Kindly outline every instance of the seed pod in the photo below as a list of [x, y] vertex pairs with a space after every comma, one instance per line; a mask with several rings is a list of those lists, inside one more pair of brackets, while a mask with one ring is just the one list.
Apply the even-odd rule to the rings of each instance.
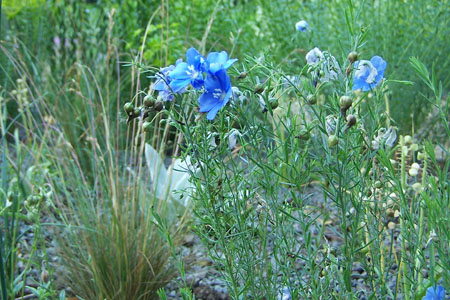
[[311, 94], [312, 95], [308, 95], [307, 98], [307, 102], [312, 105], [316, 104], [317, 103], [317, 99], [316, 96]]
[[277, 99], [270, 99], [269, 102], [272, 109], [273, 110], [277, 108], [279, 104]]
[[347, 96], [346, 97], [345, 95], [341, 97], [339, 102], [340, 104], [341, 109], [345, 109], [346, 110], [352, 105], [352, 101], [351, 97]]
[[404, 143], [407, 145], [411, 145], [413, 142], [413, 140], [411, 136], [407, 135], [404, 137]]
[[249, 72], [241, 72], [238, 77], [238, 79], [242, 79], [246, 77], [247, 77], [248, 73]]
[[150, 132], [151, 130], [152, 125], [151, 122], [146, 121], [146, 122], [143, 123], [142, 127], [145, 132]]
[[141, 109], [137, 107], [135, 107], [133, 113], [132, 113], [134, 117], [136, 117], [140, 116], [141, 112]]
[[353, 115], [348, 115], [347, 118], [347, 128], [349, 128], [356, 124], [356, 117]]
[[124, 109], [128, 115], [129, 114], [130, 114], [134, 112], [134, 107], [132, 103], [128, 102], [124, 104]]
[[410, 176], [414, 177], [418, 175], [418, 169], [414, 168], [411, 168], [408, 173], [409, 173]]
[[153, 108], [154, 106], [155, 111], [159, 111], [158, 112], [162, 110], [164, 107], [163, 102], [158, 100], [158, 101], [155, 102]]
[[254, 93], [259, 94], [263, 92], [264, 90], [264, 86], [261, 84], [257, 84], [254, 89]]
[[358, 56], [357, 52], [353, 51], [349, 53], [347, 58], [349, 58], [347, 59], [351, 62], [349, 63], [353, 63], [358, 60]]
[[145, 96], [143, 100], [145, 106], [148, 107], [148, 108], [153, 106], [155, 102], [155, 98], [151, 95], [150, 94], [146, 96]]
[[329, 147], [333, 147], [337, 145], [338, 143], [338, 139], [336, 135], [330, 135], [328, 138], [328, 145]]
[[308, 140], [310, 139], [310, 135], [309, 131], [305, 130], [304, 130], [300, 131], [300, 132], [298, 136], [295, 136], [301, 140]]

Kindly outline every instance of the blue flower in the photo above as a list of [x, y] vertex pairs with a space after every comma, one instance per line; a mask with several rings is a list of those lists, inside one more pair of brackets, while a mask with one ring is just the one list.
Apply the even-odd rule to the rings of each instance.
[[376, 87], [380, 82], [384, 76], [384, 72], [386, 68], [387, 64], [380, 56], [374, 56], [370, 61], [364, 60], [356, 61], [354, 66], [356, 70], [354, 75], [353, 84], [352, 90], [356, 90], [361, 89], [364, 91], [368, 91]]
[[304, 20], [300, 20], [302, 21], [297, 22], [295, 25], [297, 31], [301, 31], [303, 32], [307, 31], [308, 27], [309, 27], [308, 23]]
[[217, 74], [220, 70], [227, 70], [233, 63], [237, 61], [237, 59], [229, 59], [228, 56], [227, 52], [223, 51], [221, 52], [213, 52], [209, 53], [207, 57], [207, 61], [209, 65], [209, 73], [213, 75]]
[[432, 287], [428, 288], [426, 294], [422, 299], [423, 300], [444, 300], [445, 295], [445, 291], [443, 287], [439, 285], [439, 286]]
[[203, 74], [207, 69], [207, 65], [206, 60], [195, 48], [190, 48], [186, 54], [186, 62], [182, 62], [177, 65], [174, 70], [169, 73], [171, 80], [170, 87], [174, 93], [179, 92], [185, 88], [190, 84], [196, 89], [198, 89], [202, 87], [204, 83], [204, 79]]
[[[169, 73], [175, 69], [175, 65], [170, 65], [170, 66], [163, 68], [161, 68], [159, 72], [156, 75], [157, 79], [153, 85], [153, 89], [159, 91], [159, 95], [164, 101], [168, 101], [172, 100], [174, 96], [169, 85], [171, 81], [171, 76], [170, 78]], [[177, 64], [181, 62], [181, 60], [180, 59], [177, 63]]]
[[232, 94], [232, 90], [229, 77], [226, 73], [226, 69], [222, 69], [217, 71], [215, 75], [211, 74], [208, 75], [205, 81], [205, 91], [198, 100], [200, 107], [200, 112], [205, 113], [207, 112], [207, 120], [213, 120], [220, 109], [228, 103]]

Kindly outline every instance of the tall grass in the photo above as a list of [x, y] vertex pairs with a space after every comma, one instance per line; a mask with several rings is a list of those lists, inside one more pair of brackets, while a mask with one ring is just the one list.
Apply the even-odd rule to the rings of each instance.
[[[170, 259], [187, 229], [189, 210], [184, 209], [179, 216], [168, 218], [170, 207], [168, 199], [157, 195], [151, 181], [150, 170], [155, 166], [146, 166], [144, 156], [145, 144], [149, 143], [164, 154], [169, 134], [174, 135], [165, 124], [156, 126], [154, 136], [142, 131], [142, 115], [127, 125], [126, 114], [122, 110], [123, 101], [143, 87], [141, 82], [146, 80], [139, 66], [128, 67], [124, 73], [120, 64], [123, 56], [115, 46], [116, 41], [111, 33], [114, 29], [113, 11], [109, 16], [108, 37], [104, 53], [99, 49], [93, 55], [96, 68], [92, 69], [78, 60], [69, 65], [61, 65], [70, 61], [61, 60], [55, 64], [56, 75], [64, 72], [63, 80], [57, 78], [44, 62], [39, 62], [23, 44], [13, 50], [2, 45], [2, 51], [9, 63], [2, 68], [9, 69], [11, 78], [20, 77], [26, 88], [24, 92], [30, 100], [26, 103], [18, 103], [18, 122], [24, 135], [22, 143], [39, 145], [31, 164], [47, 163], [51, 166], [45, 176], [45, 180], [53, 193], [50, 215], [54, 215], [54, 222], [46, 225], [59, 228], [59, 254], [65, 267], [63, 281], [76, 295], [85, 299], [154, 299], [157, 290], [177, 274]], [[85, 53], [83, 45], [79, 43], [73, 53]], [[139, 95], [131, 100], [136, 104], [141, 103], [143, 97]], [[34, 71], [40, 76], [36, 80], [33, 75]], [[63, 58], [55, 51], [56, 58]]]

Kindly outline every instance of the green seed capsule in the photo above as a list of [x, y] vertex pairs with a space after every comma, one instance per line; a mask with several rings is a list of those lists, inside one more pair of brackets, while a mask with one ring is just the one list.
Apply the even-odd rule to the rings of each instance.
[[337, 145], [338, 143], [338, 139], [336, 135], [330, 135], [328, 138], [328, 145], [329, 147], [333, 147]]
[[146, 121], [146, 122], [143, 123], [142, 127], [145, 132], [150, 132], [151, 130], [152, 125], [151, 122]]
[[238, 77], [238, 79], [242, 79], [246, 77], [247, 77], [248, 73], [246, 72], [241, 72]]
[[340, 107], [344, 109], [348, 109], [352, 104], [352, 100], [351, 97], [347, 96], [342, 96], [340, 99], [339, 104], [340, 102]]
[[154, 109], [157, 111], [161, 111], [164, 107], [163, 102], [161, 101], [156, 101], [154, 105]]
[[270, 99], [269, 104], [270, 102], [270, 105], [273, 110], [277, 108], [279, 104], [277, 99]]
[[153, 96], [149, 94], [150, 95], [145, 96], [143, 101], [145, 106], [148, 107], [152, 107], [154, 105], [155, 101], [154, 97]]
[[259, 94], [263, 92], [264, 90], [264, 86], [261, 84], [257, 84], [254, 89], [254, 93]]
[[349, 128], [353, 126], [355, 123], [356, 125], [356, 117], [353, 115], [348, 115], [347, 118], [347, 125]]
[[355, 52], [353, 51], [349, 53], [347, 58], [349, 58], [347, 59], [351, 62], [349, 63], [352, 63], [358, 60], [358, 54]]
[[132, 103], [128, 102], [124, 104], [124, 110], [129, 114], [133, 112], [134, 112], [134, 105]]
[[312, 105], [316, 104], [317, 103], [317, 99], [315, 95], [308, 95], [307, 98], [307, 102]]

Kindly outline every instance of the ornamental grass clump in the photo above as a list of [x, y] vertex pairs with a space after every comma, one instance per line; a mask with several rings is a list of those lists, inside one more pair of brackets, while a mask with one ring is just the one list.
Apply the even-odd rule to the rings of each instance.
[[[146, 148], [155, 150], [158, 161], [164, 161], [166, 151], [177, 151], [167, 146], [169, 134], [177, 140], [179, 136], [163, 124], [153, 128], [156, 133], [151, 135], [142, 130], [143, 119], [140, 110], [134, 107], [135, 102], [143, 103], [143, 97], [136, 97], [131, 104], [133, 112], [123, 116], [119, 104], [121, 96], [111, 92], [103, 83], [112, 82], [118, 62], [110, 60], [102, 63], [104, 69], [96, 75], [86, 65], [76, 64], [67, 76], [68, 83], [60, 87], [49, 72], [40, 72], [46, 79], [36, 83], [27, 71], [27, 61], [16, 61], [22, 67], [15, 69], [26, 84], [29, 104], [23, 109], [19, 124], [26, 134], [26, 140], [39, 150], [38, 158], [48, 163], [48, 171], [44, 174], [45, 186], [52, 192], [51, 205], [46, 216], [52, 220], [45, 225], [58, 233], [53, 238], [58, 252], [53, 254], [58, 271], [57, 280], [51, 281], [52, 287], [69, 288], [73, 294], [81, 299], [155, 299], [158, 289], [165, 286], [177, 273], [177, 260], [173, 258], [187, 228], [190, 214], [188, 198], [175, 193], [177, 185], [166, 186], [174, 176], [178, 182], [187, 183], [180, 161], [174, 160], [168, 166], [154, 163]], [[123, 77], [117, 76], [117, 85], [134, 89], [127, 72]], [[126, 117], [138, 121], [127, 126]], [[42, 64], [32, 61], [34, 67], [40, 70]], [[47, 90], [46, 96], [40, 96], [40, 90]], [[65, 102], [61, 106], [60, 92]], [[154, 109], [152, 117], [160, 113]], [[160, 176], [164, 167], [165, 177]], [[164, 178], [159, 183], [155, 178]]]

